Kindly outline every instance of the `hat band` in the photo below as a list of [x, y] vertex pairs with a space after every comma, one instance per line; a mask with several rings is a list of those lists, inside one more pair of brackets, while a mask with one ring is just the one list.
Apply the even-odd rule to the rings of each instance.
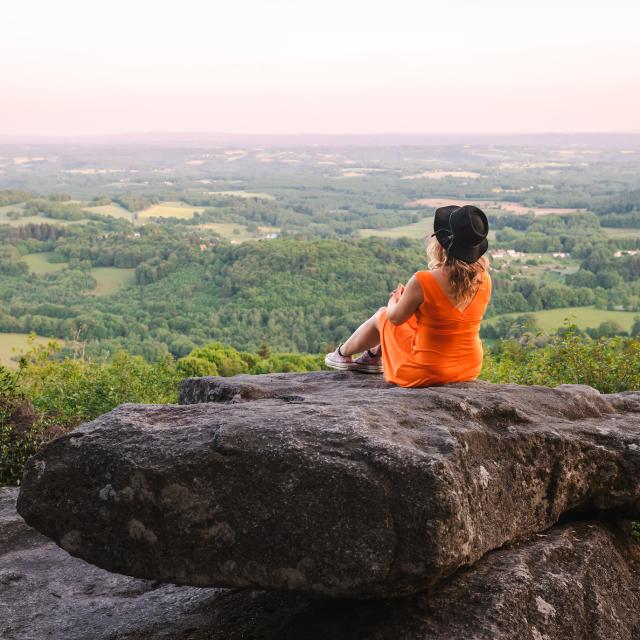
[[[431, 234], [431, 237], [437, 237], [440, 242], [438, 234], [443, 232], [443, 231], [447, 233], [447, 238], [441, 243], [445, 249], [449, 249], [453, 244], [455, 240], [456, 236], [453, 232], [446, 229], [440, 229], [440, 230]], [[473, 244], [467, 243], [464, 244], [463, 247], [474, 248], [480, 246], [484, 242], [486, 238], [482, 238], [479, 242]], [[445, 241], [448, 244], [445, 247]]]

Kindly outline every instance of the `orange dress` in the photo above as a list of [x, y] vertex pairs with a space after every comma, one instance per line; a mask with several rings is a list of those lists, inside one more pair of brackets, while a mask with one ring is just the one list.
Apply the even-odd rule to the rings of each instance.
[[465, 310], [461, 311], [455, 307], [429, 271], [420, 271], [415, 273], [423, 292], [423, 302], [408, 321], [400, 325], [394, 325], [388, 320], [386, 311], [381, 312], [380, 333], [384, 374], [386, 381], [405, 387], [429, 386], [476, 379], [482, 367], [483, 349], [479, 335], [480, 325], [491, 295], [491, 278], [486, 272], [474, 297]]

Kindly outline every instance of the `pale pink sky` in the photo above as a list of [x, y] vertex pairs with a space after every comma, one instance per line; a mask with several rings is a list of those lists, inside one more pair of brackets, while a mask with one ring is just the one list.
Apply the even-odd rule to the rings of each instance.
[[640, 1], [540, 0], [534, 2], [451, 0], [326, 0], [311, 2], [284, 0], [207, 0], [155, 1], [21, 0], [4, 7], [0, 27], [0, 134], [76, 134], [151, 131], [208, 131], [258, 133], [287, 133], [640, 131]]

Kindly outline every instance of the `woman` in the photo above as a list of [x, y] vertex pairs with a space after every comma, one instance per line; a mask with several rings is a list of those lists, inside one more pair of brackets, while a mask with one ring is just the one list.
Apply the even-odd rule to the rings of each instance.
[[[399, 284], [392, 294], [387, 307], [383, 307], [357, 329], [353, 335], [325, 358], [327, 366], [338, 369], [355, 370], [373, 373], [383, 372], [387, 381], [405, 387], [428, 386], [475, 379], [481, 371], [483, 352], [479, 332], [481, 322], [490, 298], [491, 288], [487, 259], [483, 256], [488, 247], [488, 222], [484, 213], [475, 206], [445, 206], [435, 211], [434, 230], [428, 245], [430, 271], [417, 271], [405, 286]], [[365, 353], [354, 361], [352, 355], [360, 352]]]

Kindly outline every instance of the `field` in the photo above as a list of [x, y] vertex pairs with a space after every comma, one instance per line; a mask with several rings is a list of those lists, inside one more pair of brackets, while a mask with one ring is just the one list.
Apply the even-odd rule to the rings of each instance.
[[193, 207], [181, 202], [173, 201], [166, 201], [158, 204], [138, 212], [138, 219], [159, 218], [166, 218], [171, 217], [185, 219], [193, 218], [194, 213], [200, 213], [204, 211], [204, 207]]
[[[91, 293], [99, 296], [110, 295], [124, 288], [135, 284], [135, 269], [131, 268], [99, 267], [93, 267], [90, 274], [97, 280], [97, 286]], [[31, 272], [39, 276], [60, 271], [67, 267], [67, 263], [49, 263], [48, 260], [50, 253], [44, 252], [45, 253], [29, 254], [25, 255], [22, 259], [28, 264]]]
[[0, 206], [0, 220], [5, 220], [7, 213], [13, 210], [20, 210], [24, 208], [24, 203], [14, 204], [10, 205]]
[[[608, 320], [615, 320], [624, 330], [629, 331], [634, 323], [634, 319], [640, 315], [636, 312], [613, 311], [591, 307], [568, 307], [532, 312], [544, 333], [550, 333], [563, 326], [566, 318], [570, 318], [572, 322], [582, 329], [590, 327], [596, 327], [601, 323]], [[488, 324], [495, 322], [498, 317], [514, 317], [522, 314], [505, 314], [505, 316], [497, 316], [484, 321]]]
[[574, 213], [579, 210], [574, 209], [524, 206], [516, 202], [477, 199], [473, 200], [441, 198], [423, 198], [407, 202], [405, 206], [418, 207], [427, 207], [436, 208], [444, 206], [454, 205], [473, 204], [481, 208], [487, 213], [510, 213], [519, 215], [523, 215], [529, 212], [533, 212], [537, 216], [553, 214], [561, 214]]
[[[31, 346], [29, 334], [9, 333], [0, 333], [0, 365], [6, 366], [12, 368], [17, 368], [17, 364], [12, 358], [29, 350]], [[36, 335], [34, 341], [36, 345], [46, 345], [50, 340]]]
[[44, 275], [48, 273], [54, 273], [63, 270], [68, 265], [65, 263], [49, 263], [48, 258], [51, 254], [51, 252], [42, 252], [44, 253], [25, 254], [22, 258], [28, 265], [31, 272], [37, 275]]
[[267, 200], [273, 200], [275, 199], [273, 195], [266, 193], [245, 191], [241, 191], [220, 191], [208, 192], [208, 195], [216, 195], [237, 197], [244, 198], [253, 198]]
[[95, 267], [91, 269], [91, 275], [97, 280], [97, 286], [92, 292], [93, 295], [102, 296], [110, 295], [118, 291], [123, 288], [131, 286], [135, 283], [135, 269], [107, 267]]
[[16, 227], [32, 224], [38, 224], [47, 223], [54, 224], [58, 226], [79, 225], [86, 224], [86, 220], [73, 221], [57, 219], [39, 215], [28, 216], [17, 219], [11, 219], [6, 217], [6, 213], [4, 214], [0, 212], [0, 224]]
[[132, 218], [131, 212], [116, 204], [112, 204], [108, 205], [86, 207], [84, 210], [88, 212], [104, 215], [106, 215], [117, 218], [122, 218], [130, 221]]
[[409, 180], [423, 178], [437, 180], [448, 177], [467, 179], [476, 179], [480, 177], [480, 174], [476, 172], [462, 171], [429, 170], [427, 170], [420, 173], [406, 176], [404, 176], [400, 179]]
[[198, 226], [198, 228], [214, 231], [219, 234], [223, 238], [232, 242], [244, 242], [250, 240], [264, 239], [268, 234], [279, 233], [280, 229], [276, 227], [260, 226], [257, 233], [248, 231], [246, 225], [235, 223], [206, 223]]
[[42, 216], [36, 215], [14, 219], [8, 217], [7, 214], [12, 211], [19, 211], [24, 209], [24, 203], [17, 203], [19, 204], [8, 205], [0, 207], [0, 224], [7, 224], [16, 227], [31, 223], [53, 222], [62, 225], [69, 224], [69, 221], [61, 220], [56, 220]]
[[606, 236], [613, 238], [640, 238], [640, 228], [619, 228], [603, 227], [602, 229]]
[[[364, 238], [371, 237], [394, 238], [407, 237], [411, 239], [425, 239], [433, 233], [433, 217], [428, 217], [418, 222], [386, 229], [363, 229], [359, 230], [359, 235]], [[490, 231], [488, 236], [489, 240], [495, 239], [495, 231]]]

